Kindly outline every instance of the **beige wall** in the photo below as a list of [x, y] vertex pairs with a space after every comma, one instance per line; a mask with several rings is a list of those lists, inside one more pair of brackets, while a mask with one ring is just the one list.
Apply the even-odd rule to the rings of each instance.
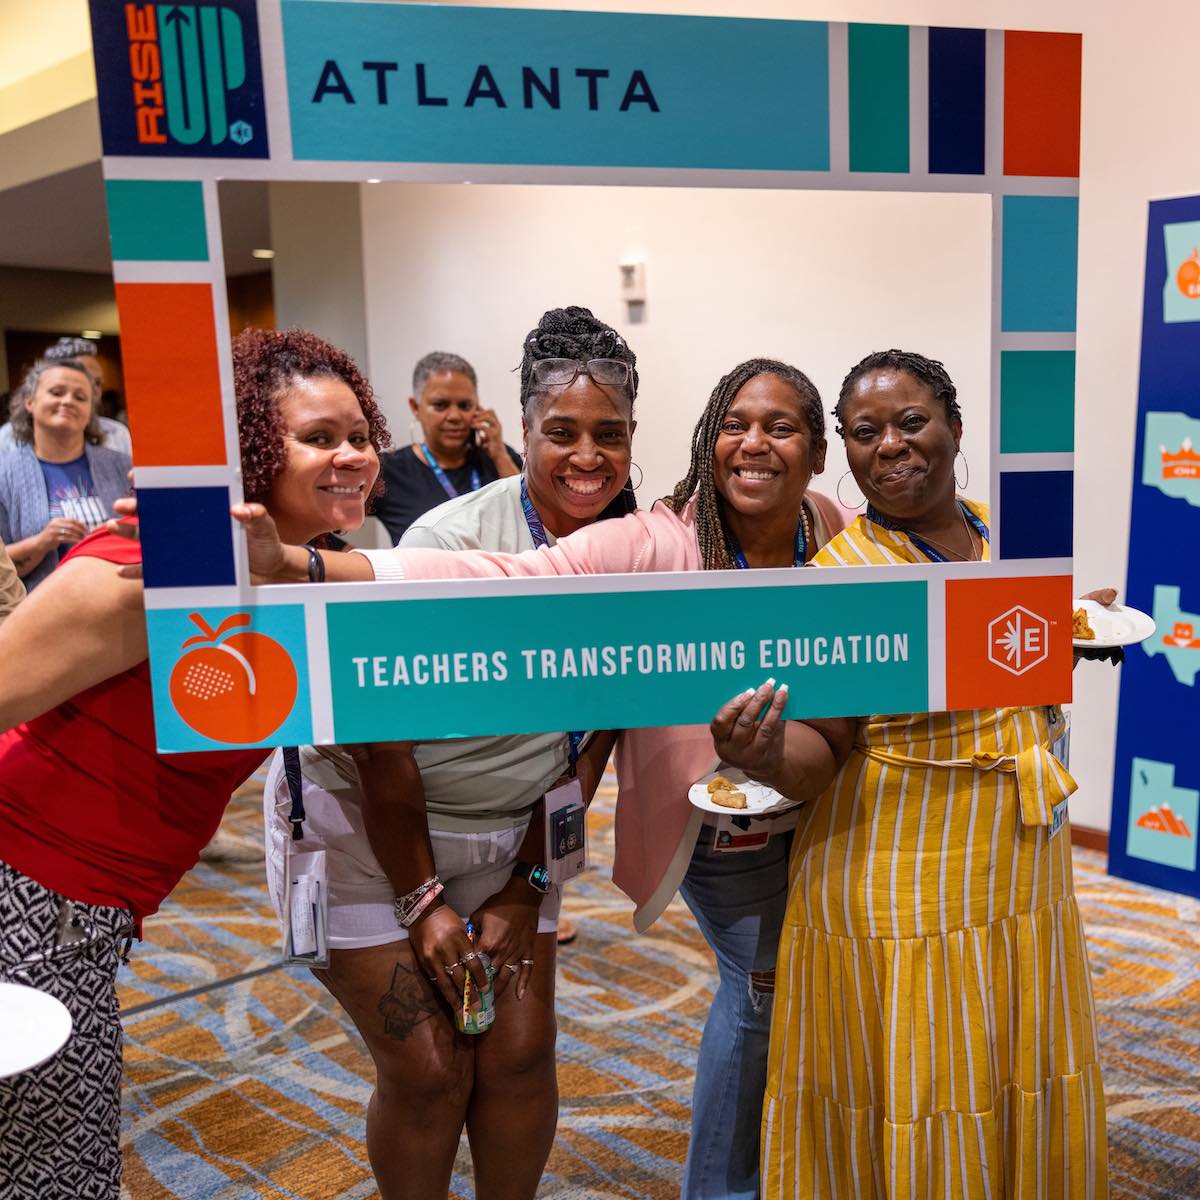
[[[742, 359], [766, 355], [797, 364], [813, 378], [831, 408], [846, 369], [867, 352], [898, 343], [944, 356], [971, 412], [965, 448], [973, 469], [972, 492], [987, 500], [990, 197], [654, 188], [525, 187], [398, 184], [362, 187], [369, 351], [375, 387], [382, 397], [398, 441], [408, 440], [407, 402], [413, 363], [425, 352], [441, 348], [467, 356], [480, 375], [481, 397], [499, 412], [509, 443], [521, 445], [517, 375], [523, 339], [545, 308], [581, 303], [618, 328], [637, 354], [641, 383], [634, 457], [645, 476], [639, 495], [644, 506], [668, 492], [688, 468], [691, 431], [717, 380]], [[648, 303], [635, 322], [620, 296], [618, 264], [626, 258], [645, 262]], [[832, 493], [846, 463], [833, 430], [824, 488]]]

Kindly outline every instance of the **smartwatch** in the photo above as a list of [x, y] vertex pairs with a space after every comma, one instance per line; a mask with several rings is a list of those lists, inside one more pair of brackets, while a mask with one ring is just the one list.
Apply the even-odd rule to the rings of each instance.
[[512, 877], [523, 879], [537, 892], [544, 894], [550, 890], [551, 884], [550, 875], [547, 867], [519, 861], [513, 866]]

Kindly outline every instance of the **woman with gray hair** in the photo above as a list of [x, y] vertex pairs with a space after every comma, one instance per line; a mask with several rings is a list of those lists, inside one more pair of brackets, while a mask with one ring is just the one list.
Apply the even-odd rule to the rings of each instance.
[[0, 456], [0, 537], [27, 589], [33, 590], [53, 569], [64, 552], [113, 515], [113, 501], [127, 493], [131, 456], [102, 446], [103, 436], [95, 418], [93, 382], [85, 368], [75, 360], [41, 360], [30, 369], [12, 399], [10, 420], [15, 447]]

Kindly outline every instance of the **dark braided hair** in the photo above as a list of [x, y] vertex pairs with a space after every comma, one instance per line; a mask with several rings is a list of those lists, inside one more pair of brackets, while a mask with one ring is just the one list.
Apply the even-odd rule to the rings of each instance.
[[[635, 353], [616, 330], [599, 319], [585, 306], [570, 306], [546, 311], [525, 339], [520, 372], [521, 405], [527, 421], [535, 401], [541, 394], [533, 386], [532, 367], [533, 361], [550, 358], [567, 358], [582, 362], [595, 358], [608, 358], [628, 363], [630, 367], [632, 390], [629, 396], [631, 418], [639, 383]], [[637, 510], [637, 502], [633, 487], [627, 479], [623, 488], [597, 519], [622, 516]]]
[[944, 406], [947, 422], [961, 421], [962, 415], [957, 399], [957, 390], [943, 364], [914, 352], [892, 349], [871, 353], [853, 367], [843, 380], [833, 415], [836, 421], [835, 430], [844, 440], [845, 434], [843, 423], [846, 402], [858, 381], [872, 371], [889, 369], [905, 372], [927, 386]]
[[792, 387], [800, 400], [814, 441], [819, 441], [825, 437], [825, 421], [818, 390], [811, 380], [798, 368], [774, 359], [753, 358], [738, 365], [718, 382], [694, 430], [690, 470], [664, 502], [676, 513], [681, 511], [693, 495], [697, 495], [696, 526], [703, 570], [734, 569], [735, 562], [722, 515], [722, 502], [714, 483], [714, 455], [716, 443], [727, 412], [741, 388], [758, 375], [771, 374]]

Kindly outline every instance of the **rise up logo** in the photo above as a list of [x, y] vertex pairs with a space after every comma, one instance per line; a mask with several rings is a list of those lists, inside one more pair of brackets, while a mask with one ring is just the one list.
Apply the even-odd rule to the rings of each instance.
[[255, 0], [224, 0], [186, 4], [120, 3], [115, 0], [92, 0], [93, 36], [105, 154], [109, 155], [148, 154], [215, 157], [267, 157], [268, 151]]

